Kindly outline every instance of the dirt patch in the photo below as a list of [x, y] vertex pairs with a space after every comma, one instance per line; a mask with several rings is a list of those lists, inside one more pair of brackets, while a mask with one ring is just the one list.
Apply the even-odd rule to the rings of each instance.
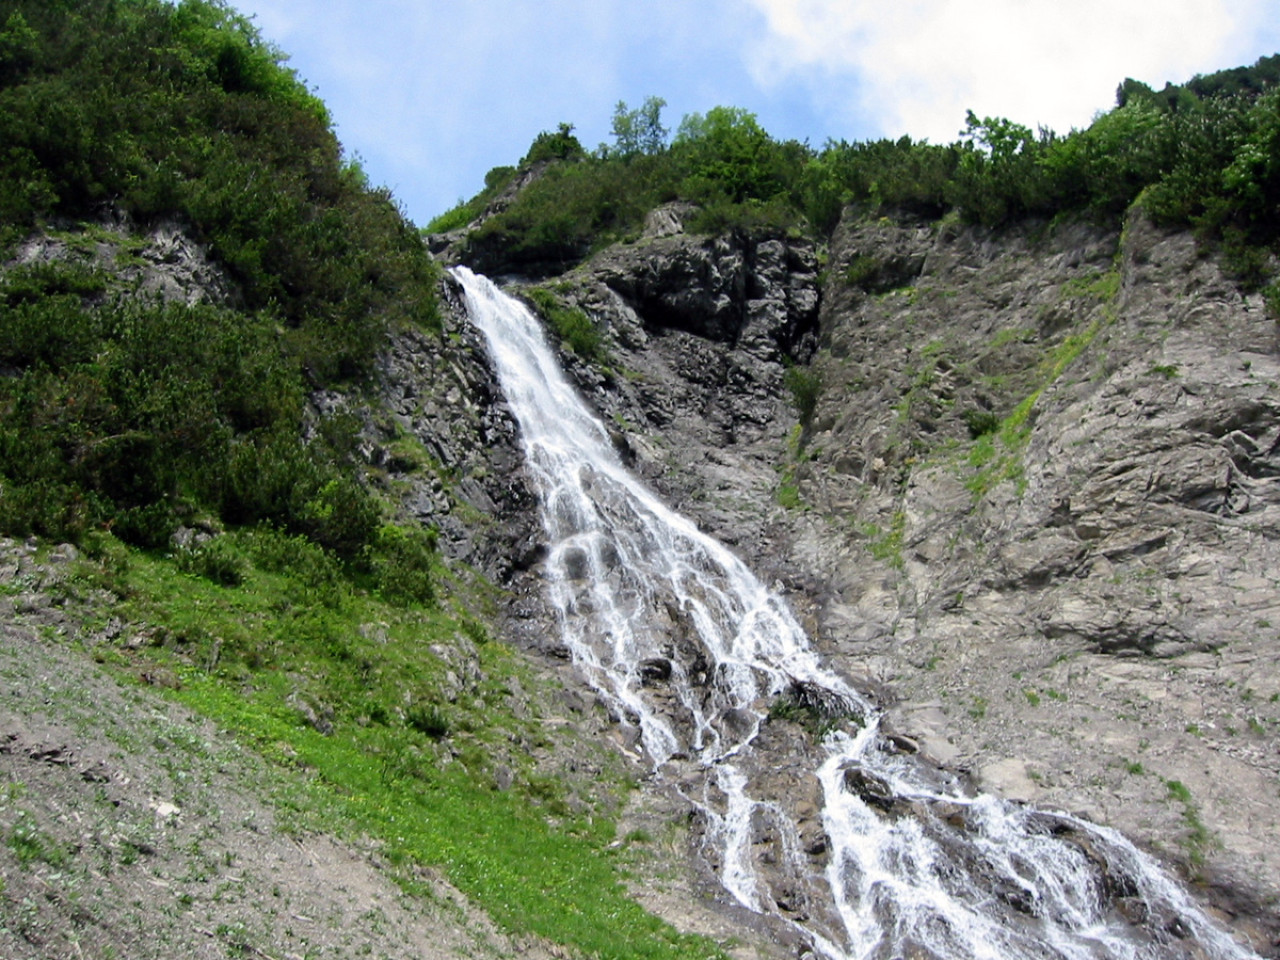
[[126, 687], [81, 653], [39, 636], [37, 629], [9, 623], [0, 625], [0, 953], [12, 960], [95, 957], [196, 958], [459, 957], [554, 956], [541, 944], [515, 941], [497, 931], [484, 915], [440, 878], [419, 870], [413, 879], [429, 892], [409, 897], [394, 881], [377, 848], [366, 842], [344, 842], [300, 826], [302, 789], [208, 723], [142, 687]]

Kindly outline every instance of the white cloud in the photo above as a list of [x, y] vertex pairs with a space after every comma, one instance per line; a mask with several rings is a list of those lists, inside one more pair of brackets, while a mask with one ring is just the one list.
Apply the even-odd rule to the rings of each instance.
[[829, 136], [850, 139], [908, 134], [943, 142], [955, 139], [967, 110], [1065, 130], [1111, 105], [1117, 83], [1128, 75], [1155, 84], [1246, 62], [1280, 49], [1280, 0], [837, 0], [491, 0], [231, 0], [236, 7], [255, 16], [263, 34], [293, 56], [291, 64], [328, 104], [346, 147], [361, 155], [374, 182], [390, 186], [415, 218], [423, 220], [479, 189], [487, 168], [517, 161], [538, 131], [571, 121], [588, 149], [607, 138], [613, 105], [621, 98], [635, 105], [652, 93], [668, 100], [667, 123], [675, 127], [682, 114], [722, 104], [746, 107], [776, 136], [821, 143]]
[[983, 116], [1003, 116], [1028, 125], [1042, 124], [1062, 132], [1088, 124], [1097, 111], [1112, 107], [1115, 87], [1127, 76], [1156, 85], [1255, 60], [1275, 39], [1273, 0], [1048, 0], [896, 0], [749, 0], [766, 18], [770, 34], [759, 42], [753, 67], [757, 80], [765, 87], [800, 78], [834, 112], [855, 127], [872, 126], [879, 135], [896, 136], [905, 133], [943, 143], [955, 138], [968, 108]]

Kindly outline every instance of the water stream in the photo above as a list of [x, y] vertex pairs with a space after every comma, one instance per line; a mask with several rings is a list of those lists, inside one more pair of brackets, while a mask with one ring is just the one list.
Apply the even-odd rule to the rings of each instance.
[[[662, 503], [625, 468], [604, 426], [568, 382], [532, 313], [484, 279], [459, 266], [452, 272], [463, 288], [470, 317], [486, 337], [503, 390], [520, 428], [529, 468], [539, 492], [548, 548], [545, 572], [551, 602], [576, 666], [621, 723], [633, 727], [653, 774], [681, 791], [698, 809], [705, 856], [737, 903], [787, 923], [818, 956], [840, 958], [1141, 960], [1186, 957], [1240, 960], [1256, 956], [1213, 925], [1182, 889], [1121, 835], [1074, 817], [974, 794], [882, 736], [875, 706], [820, 660], [781, 596], [766, 588], [737, 556]], [[793, 749], [783, 757], [771, 752], [770, 708], [781, 703], [823, 723], [826, 735], [811, 740], [798, 770]]]

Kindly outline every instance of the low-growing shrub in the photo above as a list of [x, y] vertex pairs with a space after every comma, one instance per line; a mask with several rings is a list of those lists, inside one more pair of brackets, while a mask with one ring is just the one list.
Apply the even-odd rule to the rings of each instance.
[[451, 724], [446, 714], [436, 704], [414, 704], [405, 711], [405, 721], [408, 726], [433, 740], [441, 740], [448, 736], [451, 730]]
[[1000, 429], [1001, 419], [994, 411], [976, 408], [972, 408], [964, 411], [962, 415], [971, 439], [976, 440], [981, 437], [994, 434]]
[[200, 576], [222, 586], [235, 587], [241, 584], [249, 567], [249, 561], [238, 545], [228, 536], [218, 536], [190, 546], [178, 549], [175, 553], [175, 559], [180, 569], [186, 572]]
[[790, 393], [802, 424], [808, 426], [812, 418], [822, 391], [822, 380], [820, 374], [811, 367], [799, 365], [791, 365], [784, 371], [784, 384]]
[[784, 720], [799, 724], [813, 737], [820, 740], [843, 723], [860, 720], [854, 705], [840, 695], [818, 685], [805, 681], [795, 680], [770, 706], [768, 716], [770, 720]]
[[256, 568], [273, 573], [288, 575], [292, 586], [300, 589], [307, 601], [316, 600], [326, 606], [337, 606], [344, 594], [344, 579], [341, 567], [332, 555], [319, 545], [303, 536], [290, 534], [269, 524], [237, 533], [245, 552]]
[[546, 288], [534, 287], [526, 291], [527, 296], [558, 338], [582, 359], [589, 361], [600, 361], [604, 359], [603, 338], [597, 325], [580, 309], [565, 306], [555, 294]]
[[1264, 288], [1263, 287], [1262, 293], [1268, 316], [1280, 323], [1280, 283], [1272, 283]]
[[386, 600], [397, 603], [431, 605], [435, 597], [431, 568], [437, 545], [436, 531], [390, 525], [384, 525], [379, 528], [374, 549], [373, 570], [379, 593]]

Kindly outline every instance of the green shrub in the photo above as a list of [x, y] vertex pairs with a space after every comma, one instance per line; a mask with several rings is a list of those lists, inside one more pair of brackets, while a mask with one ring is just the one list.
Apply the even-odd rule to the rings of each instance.
[[853, 287], [866, 288], [874, 286], [881, 270], [881, 264], [878, 258], [865, 255], [858, 255], [851, 260], [841, 276], [846, 285]]
[[328, 380], [364, 375], [388, 326], [408, 311], [415, 322], [433, 324], [436, 269], [386, 191], [370, 190], [357, 166], [344, 160], [326, 111], [246, 19], [215, 0], [188, 0], [175, 6], [158, 0], [79, 6], [71, 16], [58, 4], [15, 0], [0, 46], [19, 44], [24, 67], [0, 87], [0, 218], [32, 225], [41, 219], [98, 217], [107, 202], [142, 221], [179, 218], [237, 280], [248, 308], [271, 308], [296, 334], [314, 376]]
[[512, 268], [528, 272], [555, 270], [580, 260], [592, 250], [641, 230], [646, 213], [659, 203], [677, 198], [680, 169], [670, 153], [652, 156], [638, 156], [629, 161], [596, 159], [552, 164], [518, 193], [510, 205], [468, 236], [468, 259], [493, 273]]
[[373, 568], [379, 594], [387, 601], [405, 604], [431, 605], [435, 598], [431, 569], [437, 545], [436, 531], [383, 524], [378, 530]]
[[768, 716], [771, 721], [783, 720], [799, 724], [816, 740], [820, 740], [841, 725], [858, 719], [852, 704], [840, 697], [807, 682], [793, 681], [785, 692], [776, 698], [770, 706]]
[[602, 334], [596, 324], [580, 309], [566, 307], [554, 293], [543, 287], [533, 287], [524, 292], [558, 338], [582, 359], [589, 361], [601, 361], [605, 359]]
[[799, 213], [788, 199], [780, 196], [764, 201], [751, 198], [741, 202], [735, 202], [723, 196], [707, 198], [685, 222], [686, 229], [692, 233], [713, 235], [734, 232], [743, 233], [752, 237], [785, 237], [800, 225]]
[[155, 502], [116, 510], [110, 522], [110, 529], [118, 538], [128, 543], [150, 549], [165, 549], [169, 544], [173, 534], [179, 525], [179, 520], [171, 504], [164, 502]]
[[749, 199], [767, 201], [787, 191], [797, 178], [808, 152], [800, 144], [777, 143], [760, 126], [755, 115], [741, 108], [717, 106], [704, 114], [690, 114], [682, 120], [672, 145], [672, 151], [680, 157], [688, 173], [680, 191], [692, 199], [703, 201], [724, 198], [734, 203], [741, 203]]
[[778, 504], [788, 510], [798, 510], [803, 508], [804, 504], [798, 485], [794, 479], [787, 477], [781, 482], [775, 492], [775, 499]]
[[[496, 272], [514, 269], [534, 274], [557, 271], [576, 262], [607, 243], [639, 233], [646, 213], [661, 203], [679, 199], [695, 201], [701, 209], [687, 223], [693, 232], [717, 232], [734, 229], [778, 235], [800, 224], [800, 212], [796, 204], [800, 174], [812, 151], [798, 143], [772, 141], [748, 112], [719, 106], [704, 116], [687, 117], [670, 149], [658, 149], [649, 129], [639, 149], [604, 150], [596, 157], [585, 157], [556, 134], [543, 133], [522, 163], [524, 167], [538, 160], [568, 160], [551, 164], [522, 189], [507, 208], [489, 219], [468, 237], [468, 260], [481, 269]], [[473, 210], [484, 194], [462, 205]]]
[[380, 511], [371, 496], [359, 483], [349, 476], [332, 473], [305, 499], [295, 496], [293, 507], [301, 502], [297, 512], [290, 517], [308, 537], [340, 558], [349, 561], [358, 561], [364, 559], [368, 547], [375, 539]]
[[801, 423], [807, 427], [811, 421], [822, 391], [822, 382], [820, 374], [810, 366], [791, 365], [784, 371], [784, 384], [790, 392]]
[[1001, 418], [993, 411], [983, 409], [973, 408], [964, 411], [962, 418], [966, 425], [971, 439], [976, 440], [984, 436], [995, 434], [1001, 426]]
[[42, 222], [95, 223], [108, 205], [144, 228], [158, 220], [179, 221], [231, 277], [233, 308], [142, 303], [113, 275], [75, 262], [75, 251], [99, 244], [88, 230], [67, 261], [6, 268], [0, 276], [0, 365], [16, 373], [0, 379], [0, 525], [6, 532], [75, 538], [104, 527], [133, 543], [164, 548], [180, 519], [205, 510], [232, 524], [272, 524], [356, 566], [367, 561], [379, 514], [334, 426], [321, 424], [322, 443], [303, 444], [302, 399], [310, 389], [367, 375], [389, 329], [401, 323], [437, 327], [437, 268], [386, 190], [372, 190], [358, 164], [344, 158], [325, 109], [246, 20], [217, 0], [148, 0], [76, 5], [13, 0], [0, 18], [0, 235], [10, 241]]
[[34, 534], [56, 541], [78, 541], [90, 528], [95, 512], [92, 505], [86, 502], [82, 492], [73, 485], [50, 478], [37, 478], [24, 483], [17, 483], [0, 473], [0, 533], [12, 536], [23, 536]]
[[299, 590], [302, 599], [307, 602], [315, 601], [327, 607], [339, 606], [345, 592], [343, 572], [333, 556], [322, 547], [303, 536], [290, 534], [274, 526], [261, 525], [237, 534], [243, 549], [256, 568], [272, 573], [287, 575], [294, 588]]
[[405, 715], [406, 724], [413, 729], [433, 740], [441, 740], [448, 736], [451, 730], [451, 725], [448, 717], [436, 704], [414, 704], [407, 709]]
[[106, 277], [99, 271], [72, 263], [51, 263], [10, 268], [0, 281], [0, 308], [4, 313], [4, 322], [0, 324], [0, 363], [22, 369], [38, 364], [53, 366], [86, 361], [92, 357], [101, 333], [99, 317], [87, 301], [102, 294], [106, 288]]
[[1262, 292], [1268, 315], [1274, 320], [1280, 323], [1280, 283], [1272, 283], [1263, 289]]
[[874, 209], [884, 209], [933, 218], [940, 216], [950, 207], [947, 195], [959, 161], [960, 151], [956, 145], [942, 146], [914, 142], [907, 136], [896, 141], [884, 140], [850, 144], [843, 141], [832, 141], [803, 169], [798, 189], [803, 209], [813, 227], [823, 234], [829, 233], [835, 226], [844, 207], [850, 204], [864, 204]]
[[560, 123], [556, 132], [544, 131], [538, 134], [522, 161], [522, 165], [528, 165], [555, 160], [580, 160], [586, 157], [586, 153], [581, 144], [573, 134], [573, 125], [568, 123]]
[[433, 218], [423, 230], [429, 234], [444, 233], [463, 228], [471, 223], [478, 216], [482, 209], [481, 205], [474, 201], [466, 201], [460, 199], [455, 206]]
[[353, 479], [340, 473], [335, 466], [324, 463], [294, 435], [279, 433], [258, 440], [234, 445], [227, 463], [221, 495], [222, 514], [228, 522], [239, 524], [275, 524], [292, 533], [303, 535], [346, 562], [361, 562], [375, 535], [378, 523], [378, 510], [369, 493]]
[[200, 576], [222, 586], [235, 587], [242, 583], [249, 566], [248, 558], [231, 539], [225, 536], [218, 536], [192, 546], [179, 549], [174, 555], [179, 568], [185, 572]]

